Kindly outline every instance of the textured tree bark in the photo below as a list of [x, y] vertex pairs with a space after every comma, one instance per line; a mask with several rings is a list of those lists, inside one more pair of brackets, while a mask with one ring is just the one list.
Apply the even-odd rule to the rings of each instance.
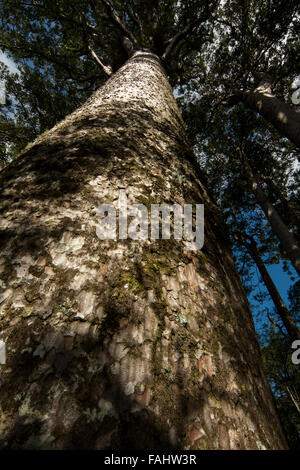
[[294, 235], [285, 224], [275, 208], [270, 202], [264, 191], [261, 188], [257, 178], [253, 173], [247, 157], [243, 152], [242, 159], [244, 163], [244, 167], [247, 178], [257, 202], [266, 216], [271, 226], [274, 233], [278, 238], [288, 258], [289, 258], [298, 274], [300, 275], [300, 248]]
[[284, 302], [279, 293], [260, 256], [258, 252], [257, 247], [253, 240], [251, 243], [243, 242], [256, 264], [263, 280], [273, 301], [278, 314], [282, 320], [285, 327], [291, 339], [291, 340], [300, 339], [300, 332], [297, 326]]
[[300, 147], [300, 113], [296, 111], [287, 104], [281, 101], [272, 94], [271, 90], [260, 86], [253, 90], [248, 90], [238, 93], [238, 97], [251, 109], [257, 112], [269, 122], [282, 134], [286, 137], [298, 147]]
[[[244, 293], [230, 253], [223, 225], [215, 207], [206, 194], [193, 165], [193, 155], [186, 138], [184, 126], [171, 89], [158, 58], [150, 53], [138, 52], [80, 108], [50, 131], [44, 134], [1, 174], [3, 189], [1, 196], [2, 217], [1, 282], [1, 338], [7, 344], [7, 364], [0, 366], [1, 444], [2, 448], [109, 449], [273, 449], [286, 447], [269, 388], [263, 370], [252, 320]], [[129, 201], [141, 203], [205, 203], [205, 244], [202, 251], [187, 252], [183, 241], [99, 240], [96, 234], [98, 204], [115, 202], [121, 189], [126, 190]]]

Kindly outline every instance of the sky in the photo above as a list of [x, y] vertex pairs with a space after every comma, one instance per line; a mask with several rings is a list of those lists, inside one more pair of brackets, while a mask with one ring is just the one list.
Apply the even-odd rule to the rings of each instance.
[[[8, 68], [11, 73], [18, 73], [18, 70], [13, 60], [8, 57], [4, 52], [0, 51], [0, 62], [4, 63]], [[0, 104], [5, 104], [5, 83], [4, 83], [0, 81]]]
[[[271, 265], [267, 267], [268, 271], [272, 278], [281, 296], [287, 305], [288, 305], [288, 299], [287, 294], [288, 288], [294, 283], [291, 280], [289, 275], [283, 271], [282, 264], [283, 266], [283, 262], [279, 263], [281, 264], [275, 265]], [[295, 270], [292, 268], [290, 268], [293, 273], [295, 278], [297, 278], [297, 274]]]
[[[14, 74], [16, 73], [20, 74], [20, 70], [17, 67], [14, 61], [10, 58], [5, 53], [0, 50], [0, 62], [4, 63], [8, 68], [10, 72]], [[6, 99], [5, 92], [5, 83], [1, 83], [1, 80], [0, 82], [0, 104], [5, 104]], [[10, 119], [14, 119], [14, 114], [12, 111], [9, 115]], [[16, 103], [15, 102], [14, 98], [10, 98], [12, 99], [12, 103]]]
[[19, 72], [16, 66], [16, 65], [13, 60], [8, 57], [4, 52], [0, 51], [0, 61], [4, 63], [9, 68], [10, 72], [15, 73]]

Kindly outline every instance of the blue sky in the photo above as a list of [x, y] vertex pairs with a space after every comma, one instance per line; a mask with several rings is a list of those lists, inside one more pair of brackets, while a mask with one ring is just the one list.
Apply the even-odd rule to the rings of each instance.
[[[277, 265], [272, 265], [267, 268], [269, 273], [271, 276], [281, 296], [288, 306], [288, 299], [287, 294], [288, 288], [295, 282], [291, 282], [291, 279], [289, 275], [283, 271], [282, 264], [283, 266], [283, 262], [282, 262]], [[295, 279], [297, 279], [297, 274], [293, 267], [290, 266], [290, 268], [293, 273]]]

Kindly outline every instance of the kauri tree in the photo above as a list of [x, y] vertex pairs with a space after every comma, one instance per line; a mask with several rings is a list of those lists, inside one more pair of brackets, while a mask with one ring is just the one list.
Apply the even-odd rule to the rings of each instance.
[[[27, 67], [29, 79], [35, 72], [37, 82], [50, 87], [49, 104], [59, 114], [59, 96], [63, 107], [68, 96], [75, 101], [90, 95], [85, 102], [51, 129], [41, 135], [1, 172], [1, 338], [7, 346], [7, 363], [1, 366], [0, 384], [1, 448], [109, 449], [284, 449], [286, 445], [263, 368], [248, 304], [232, 259], [225, 226], [217, 209], [206, 191], [171, 88], [199, 56], [211, 36], [217, 2], [137, 1], [10, 1], [0, 2], [2, 11], [1, 47], [10, 52], [17, 62]], [[117, 201], [121, 190], [127, 194], [128, 204], [139, 203], [150, 209], [151, 203], [205, 204], [205, 242], [202, 250], [188, 251], [183, 240], [100, 239], [97, 235], [97, 206]], [[56, 114], [39, 119], [47, 127]], [[42, 93], [34, 105], [42, 112]]]

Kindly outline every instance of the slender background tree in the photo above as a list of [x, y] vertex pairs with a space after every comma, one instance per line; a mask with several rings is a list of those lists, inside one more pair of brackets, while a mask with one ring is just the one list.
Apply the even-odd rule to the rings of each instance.
[[[285, 104], [297, 72], [297, 2], [263, 1], [224, 2], [130, 1], [1, 1], [0, 47], [13, 58], [21, 73], [12, 77], [4, 69], [1, 76], [6, 79], [8, 100], [1, 110], [2, 162], [11, 161], [19, 150], [49, 128], [2, 172], [4, 224], [4, 266], [2, 302], [5, 338], [21, 353], [11, 360], [11, 373], [2, 378], [2, 408], [5, 422], [4, 447], [113, 448], [156, 446], [188, 448], [283, 448], [285, 444], [261, 366], [248, 308], [231, 260], [220, 216], [203, 186], [204, 182], [224, 212], [246, 210], [249, 225], [232, 229], [232, 241], [249, 239], [253, 227], [251, 221], [260, 202], [273, 230], [260, 224], [256, 242], [264, 257], [269, 250], [272, 260], [291, 259], [298, 269], [297, 233], [297, 188], [294, 175], [286, 186], [281, 179], [282, 171], [294, 171], [298, 116], [294, 104]], [[140, 203], [206, 201], [206, 242], [202, 255], [191, 256], [175, 243], [155, 247], [154, 254], [145, 246], [95, 243], [87, 214], [92, 214], [97, 200], [116, 200], [118, 191], [127, 187], [131, 199], [138, 196]], [[175, 89], [200, 166], [196, 164], [168, 80]], [[289, 336], [298, 337], [296, 322], [279, 302]], [[26, 348], [20, 351], [20, 331], [27, 331]], [[9, 391], [16, 380], [18, 393], [14, 397]], [[275, 224], [270, 216], [270, 207], [278, 216]], [[163, 393], [171, 384], [172, 398]], [[186, 295], [194, 299], [194, 305], [187, 304]], [[257, 184], [265, 198], [257, 197]], [[46, 399], [39, 400], [47, 388]], [[209, 294], [204, 295], [209, 280]]]

